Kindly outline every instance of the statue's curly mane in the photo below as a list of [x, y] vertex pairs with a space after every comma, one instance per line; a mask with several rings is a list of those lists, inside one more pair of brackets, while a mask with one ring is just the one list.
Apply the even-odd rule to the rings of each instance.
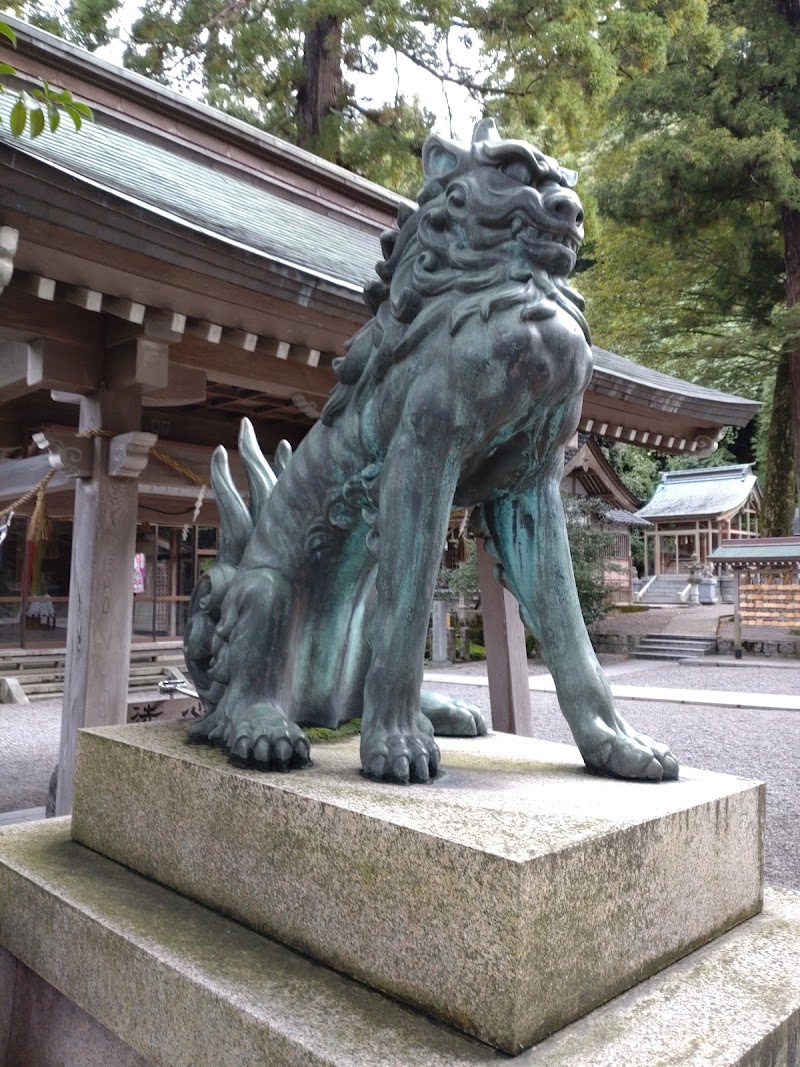
[[524, 142], [481, 139], [479, 130], [470, 150], [432, 137], [426, 145], [425, 183], [418, 196], [419, 208], [403, 205], [398, 212], [398, 228], [384, 231], [381, 236], [382, 259], [376, 265], [377, 278], [365, 286], [364, 300], [374, 316], [348, 343], [345, 356], [333, 361], [338, 383], [322, 413], [322, 422], [330, 426], [345, 407], [374, 391], [391, 366], [409, 355], [446, 322], [449, 335], [454, 336], [471, 316], [478, 315], [486, 322], [493, 312], [519, 305], [521, 320], [550, 317], [559, 306], [577, 320], [589, 341], [588, 327], [582, 314], [584, 302], [563, 280], [515, 252], [517, 235], [524, 224], [525, 206], [516, 192], [499, 194], [490, 176], [521, 158], [538, 169], [541, 178], [571, 186], [575, 176]]

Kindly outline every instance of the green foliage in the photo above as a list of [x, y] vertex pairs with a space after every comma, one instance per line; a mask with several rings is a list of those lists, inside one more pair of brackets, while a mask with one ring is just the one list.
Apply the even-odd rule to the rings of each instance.
[[605, 576], [609, 566], [608, 555], [614, 538], [604, 527], [608, 508], [600, 501], [590, 498], [582, 498], [562, 494], [571, 554], [577, 589], [584, 621], [587, 625], [605, 616], [611, 607]]
[[[607, 509], [600, 501], [563, 494], [563, 499], [574, 572], [584, 620], [588, 623], [604, 616], [610, 610], [609, 589], [606, 584], [607, 556], [614, 537], [604, 529]], [[468, 541], [468, 559], [453, 570], [440, 571], [436, 595], [448, 598], [464, 595], [468, 602], [477, 601], [479, 590], [476, 543], [471, 537]]]
[[316, 726], [305, 726], [305, 732], [309, 742], [315, 744], [346, 739], [360, 735], [361, 731], [361, 719], [357, 718], [348, 721], [335, 728], [331, 728]]
[[[800, 343], [796, 297], [800, 283], [794, 221], [800, 206], [800, 92], [800, 8], [795, 0], [782, 0], [765, 6], [760, 0], [696, 3], [695, 17], [670, 26], [673, 8], [689, 12], [690, 2], [658, 5], [632, 0], [631, 9], [647, 9], [669, 30], [664, 62], [621, 82], [610, 103], [613, 134], [596, 152], [597, 198], [604, 219], [603, 248], [616, 238], [615, 254], [629, 282], [639, 270], [644, 277], [628, 299], [609, 288], [609, 274], [603, 270], [584, 287], [622, 299], [604, 302], [599, 328], [606, 344], [626, 333], [649, 364], [745, 395], [769, 395], [785, 352], [796, 353], [789, 359], [796, 392], [800, 387]], [[795, 433], [789, 404], [771, 404], [769, 432], [763, 418], [759, 433], [776, 476], [767, 475], [767, 496], [785, 493], [790, 482], [783, 452]], [[768, 504], [767, 513], [777, 514], [786, 508], [776, 500]], [[624, 243], [631, 242], [626, 264]]]
[[[54, 133], [58, 127], [63, 112], [72, 120], [76, 130], [80, 130], [84, 119], [92, 119], [92, 111], [85, 103], [75, 100], [69, 90], [55, 90], [45, 80], [42, 87], [19, 93], [9, 112], [8, 123], [12, 136], [20, 138], [27, 128], [31, 138], [36, 138], [44, 132], [46, 126]], [[16, 36], [10, 26], [0, 21], [0, 36], [5, 38], [16, 48]], [[17, 72], [11, 64], [1, 62], [0, 67], [0, 76], [14, 77]], [[8, 91], [0, 80], [0, 94]]]

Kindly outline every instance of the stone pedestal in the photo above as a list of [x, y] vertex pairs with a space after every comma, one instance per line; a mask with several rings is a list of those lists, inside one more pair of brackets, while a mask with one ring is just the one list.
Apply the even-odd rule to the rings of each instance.
[[[0, 829], [0, 984], [0, 1067], [321, 1067], [497, 1067], [496, 1051], [455, 1031], [76, 844], [70, 839], [68, 819]], [[516, 1067], [794, 1067], [800, 1045], [800, 893], [767, 890], [764, 912], [519, 1055]]]
[[699, 600], [702, 605], [711, 605], [719, 602], [718, 587], [718, 582], [716, 577], [704, 577], [700, 583], [699, 588]]
[[359, 773], [357, 741], [315, 746], [313, 768], [278, 776], [233, 768], [219, 750], [186, 746], [184, 724], [145, 725], [87, 730], [80, 735], [74, 817], [0, 829], [0, 1067], [493, 1067], [499, 1048], [518, 1053], [520, 1067], [795, 1067], [800, 1040], [800, 893], [770, 891], [761, 910], [764, 791], [758, 783], [687, 769], [677, 783], [635, 784], [590, 776], [571, 747], [502, 735], [470, 740], [441, 739], [446, 774], [428, 787], [403, 787], [366, 781]]
[[442, 739], [444, 776], [425, 788], [372, 783], [359, 774], [358, 741], [315, 746], [313, 768], [288, 776], [236, 769], [219, 749], [186, 745], [183, 725], [101, 728], [80, 735], [72, 832], [74, 840], [322, 962], [505, 1051], [516, 1053], [588, 1012], [761, 910], [764, 787], [732, 777], [687, 769], [677, 783], [633, 783], [591, 776], [573, 747], [503, 735], [477, 739]]

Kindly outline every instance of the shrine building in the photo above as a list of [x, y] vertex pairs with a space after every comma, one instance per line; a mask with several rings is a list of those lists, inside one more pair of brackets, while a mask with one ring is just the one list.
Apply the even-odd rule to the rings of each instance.
[[652, 524], [645, 532], [645, 577], [665, 575], [688, 575], [691, 565], [703, 566], [724, 540], [747, 540], [759, 537], [759, 516], [762, 498], [751, 464], [664, 472], [651, 500], [635, 513]]

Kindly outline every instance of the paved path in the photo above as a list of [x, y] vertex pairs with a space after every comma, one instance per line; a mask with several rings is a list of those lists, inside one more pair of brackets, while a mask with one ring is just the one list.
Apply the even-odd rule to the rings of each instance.
[[670, 617], [666, 625], [661, 631], [661, 635], [687, 635], [703, 638], [716, 639], [719, 619], [721, 615], [732, 615], [734, 606], [725, 604], [703, 605], [690, 607]]

